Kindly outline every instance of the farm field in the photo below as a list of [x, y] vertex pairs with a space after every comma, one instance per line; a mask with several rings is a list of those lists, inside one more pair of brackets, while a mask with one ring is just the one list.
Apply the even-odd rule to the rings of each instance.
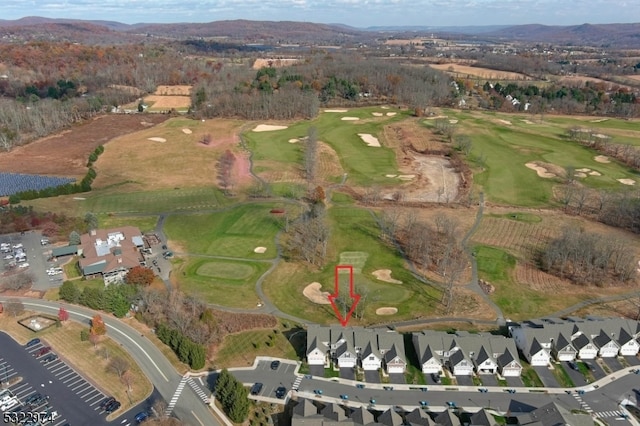
[[179, 282], [177, 287], [184, 292], [208, 303], [236, 308], [255, 309], [260, 301], [255, 291], [255, 284], [259, 277], [266, 272], [271, 265], [269, 262], [231, 260], [190, 256], [173, 262], [173, 275]]
[[[489, 201], [506, 205], [533, 207], [553, 205], [552, 194], [553, 187], [562, 181], [565, 167], [586, 168], [599, 172], [601, 176], [589, 176], [580, 182], [589, 187], [616, 190], [626, 189], [617, 179], [639, 179], [640, 175], [617, 163], [613, 162], [606, 164], [594, 161], [597, 152], [562, 138], [568, 127], [547, 121], [543, 124], [539, 125], [515, 115], [475, 112], [456, 112], [445, 110], [443, 114], [458, 120], [459, 132], [470, 136], [473, 145], [470, 157], [475, 163], [474, 184], [484, 192]], [[538, 161], [546, 165], [557, 176], [550, 178], [542, 178], [524, 164]], [[435, 125], [433, 120], [425, 120], [424, 124], [431, 127]]]
[[442, 64], [429, 64], [430, 67], [438, 70], [445, 71], [458, 77], [477, 77], [485, 79], [489, 79], [493, 81], [498, 80], [532, 80], [531, 77], [518, 73], [490, 69], [488, 68], [476, 67], [454, 63], [446, 63]]

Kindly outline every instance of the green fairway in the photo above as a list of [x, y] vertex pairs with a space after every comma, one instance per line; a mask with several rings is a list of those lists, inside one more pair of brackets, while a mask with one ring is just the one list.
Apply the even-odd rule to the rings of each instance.
[[261, 275], [265, 273], [271, 264], [264, 262], [236, 261], [214, 259], [190, 258], [186, 263], [178, 265], [176, 273], [180, 276], [179, 285], [181, 290], [206, 302], [225, 306], [241, 308], [255, 308], [259, 300], [255, 292], [255, 283]]
[[98, 219], [99, 227], [107, 229], [125, 226], [134, 226], [139, 228], [142, 233], [150, 232], [154, 230], [158, 221], [158, 217], [154, 215], [144, 216], [130, 216], [120, 215], [116, 216], [105, 214], [99, 214]]
[[[404, 262], [396, 253], [394, 249], [384, 244], [379, 237], [379, 230], [371, 214], [365, 210], [348, 206], [333, 206], [328, 212], [331, 229], [330, 246], [327, 265], [320, 270], [314, 270], [299, 264], [287, 262], [281, 262], [274, 272], [267, 277], [263, 286], [265, 292], [272, 302], [285, 312], [320, 323], [335, 323], [337, 319], [330, 305], [319, 305], [308, 300], [302, 293], [305, 287], [312, 282], [319, 282], [323, 286], [321, 290], [334, 293], [334, 270], [336, 265], [354, 263], [354, 266], [362, 268], [362, 273], [354, 273], [355, 291], [362, 296], [362, 307], [364, 307], [364, 317], [361, 321], [353, 319], [351, 323], [371, 324], [385, 321], [407, 319], [432, 314], [439, 305], [440, 293], [431, 286], [419, 282], [405, 268]], [[402, 281], [402, 284], [393, 284], [380, 281], [372, 277], [372, 272], [379, 269], [391, 269], [393, 278]], [[379, 316], [375, 314], [376, 309], [382, 307], [397, 307], [398, 313], [391, 316]], [[341, 285], [346, 284], [347, 280], [341, 276]]]
[[[525, 167], [526, 163], [538, 161], [555, 165], [563, 173], [568, 166], [576, 169], [587, 168], [601, 174], [600, 176], [590, 175], [580, 179], [581, 183], [589, 187], [616, 190], [626, 189], [617, 179], [630, 179], [639, 180], [640, 174], [614, 162], [605, 164], [596, 162], [593, 158], [599, 154], [588, 148], [565, 139], [566, 130], [571, 126], [565, 119], [545, 120], [542, 125], [531, 121], [524, 123], [526, 116], [520, 116], [492, 113], [476, 113], [458, 112], [447, 110], [446, 115], [458, 119], [459, 132], [469, 135], [473, 142], [473, 146], [469, 159], [477, 166], [474, 181], [485, 193], [490, 201], [518, 206], [544, 206], [552, 204], [552, 187], [563, 182], [564, 176], [552, 178], [540, 178], [535, 171]], [[434, 120], [424, 120], [423, 124], [429, 127], [435, 126]]]
[[[188, 253], [256, 259], [273, 259], [276, 255], [275, 236], [280, 231], [284, 219], [270, 213], [271, 209], [278, 208], [288, 210], [291, 219], [296, 217], [298, 209], [295, 205], [272, 203], [263, 203], [244, 204], [213, 213], [185, 215], [173, 215], [168, 217], [165, 223], [165, 230], [169, 238], [178, 242]], [[268, 250], [264, 253], [254, 253], [255, 247], [264, 247]]]
[[[321, 113], [315, 120], [298, 122], [283, 130], [264, 132], [247, 131], [244, 135], [252, 152], [257, 173], [269, 171], [276, 172], [288, 171], [292, 173], [300, 169], [303, 159], [303, 143], [289, 143], [289, 139], [298, 139], [306, 136], [311, 125], [317, 129], [319, 140], [328, 144], [337, 152], [343, 168], [348, 174], [348, 181], [357, 184], [382, 184], [389, 185], [389, 179], [384, 175], [397, 173], [395, 154], [392, 150], [384, 147], [368, 147], [357, 134], [370, 134], [381, 140], [384, 125], [401, 119], [408, 113], [395, 111], [397, 116], [373, 117], [372, 112], [385, 111], [378, 108], [357, 108], [344, 113]], [[359, 121], [342, 121], [341, 117], [359, 117]], [[337, 179], [341, 176], [333, 176]]]
[[216, 187], [188, 188], [154, 191], [123, 193], [112, 193], [106, 194], [99, 191], [93, 192], [83, 195], [85, 199], [78, 203], [79, 208], [85, 211], [90, 211], [98, 213], [151, 213], [187, 211], [197, 209], [208, 209], [219, 208], [228, 202], [223, 195]]

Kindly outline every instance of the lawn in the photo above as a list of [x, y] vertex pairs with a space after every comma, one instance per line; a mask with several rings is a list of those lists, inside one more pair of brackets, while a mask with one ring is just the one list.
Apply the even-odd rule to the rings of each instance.
[[[370, 134], [378, 138], [384, 146], [382, 138], [383, 126], [403, 118], [406, 112], [399, 112], [395, 117], [373, 117], [372, 112], [380, 111], [380, 108], [357, 108], [344, 113], [321, 113], [315, 120], [296, 122], [284, 130], [264, 132], [247, 131], [244, 135], [252, 152], [256, 172], [277, 171], [287, 171], [292, 174], [298, 173], [303, 161], [303, 143], [288, 143], [290, 139], [305, 137], [308, 133], [308, 128], [313, 126], [317, 129], [318, 139], [330, 145], [337, 153], [343, 169], [348, 173], [348, 181], [359, 185], [384, 184], [388, 185], [390, 181], [384, 175], [397, 173], [397, 166], [394, 151], [383, 146], [379, 148], [366, 146], [357, 133]], [[359, 117], [359, 121], [342, 121], [341, 117]]]
[[11, 318], [5, 315], [0, 317], [0, 329], [9, 334], [21, 344], [25, 344], [30, 339], [36, 337], [44, 339], [53, 349], [58, 354], [99, 388], [108, 395], [112, 395], [122, 402], [122, 408], [119, 412], [130, 408], [145, 399], [152, 390], [152, 385], [130, 355], [117, 344], [107, 337], [102, 339], [97, 348], [106, 348], [109, 354], [109, 358], [120, 357], [127, 361], [133, 376], [131, 396], [131, 404], [126, 392], [126, 388], [117, 376], [106, 369], [108, 362], [90, 342], [81, 342], [80, 337], [80, 330], [86, 327], [71, 321], [66, 322], [59, 328], [54, 326], [40, 332], [35, 333], [18, 324], [17, 321], [34, 314], [26, 311], [21, 317]]
[[[331, 227], [331, 234], [326, 266], [318, 270], [310, 268], [300, 263], [282, 262], [266, 279], [263, 286], [265, 292], [272, 302], [282, 310], [293, 315], [324, 324], [337, 321], [331, 305], [320, 305], [313, 303], [303, 296], [302, 291], [310, 282], [320, 282], [323, 286], [322, 291], [334, 292], [334, 268], [348, 253], [357, 252], [367, 253], [361, 273], [354, 273], [355, 290], [362, 295], [360, 308], [364, 307], [364, 317], [350, 323], [370, 324], [385, 321], [394, 321], [432, 315], [439, 307], [440, 294], [432, 287], [416, 280], [405, 268], [405, 263], [397, 254], [394, 249], [384, 244], [379, 237], [379, 230], [372, 216], [368, 211], [350, 206], [335, 205], [328, 210], [328, 217]], [[391, 269], [393, 277], [404, 284], [391, 284], [376, 280], [370, 273], [379, 269]], [[374, 311], [378, 308], [387, 306], [396, 307], [399, 313], [389, 316], [377, 316]], [[346, 276], [341, 282], [346, 283]]]
[[[176, 242], [186, 252], [190, 254], [213, 255], [242, 258], [257, 259], [273, 259], [276, 255], [275, 237], [282, 227], [285, 219], [280, 215], [275, 215], [269, 212], [273, 209], [282, 209], [287, 210], [291, 220], [297, 216], [299, 207], [282, 203], [257, 203], [243, 204], [213, 213], [185, 215], [173, 215], [168, 217], [165, 223], [165, 231], [169, 239]], [[267, 247], [266, 253], [254, 253], [255, 247]]]
[[570, 377], [563, 367], [560, 363], [554, 363], [553, 366], [554, 367], [551, 371], [561, 387], [569, 387], [567, 388], [575, 387], [575, 385]]
[[154, 231], [158, 220], [157, 215], [141, 216], [134, 216], [116, 215], [102, 214], [98, 216], [99, 227], [104, 229], [115, 228], [125, 226], [133, 226], [139, 228], [143, 234]]
[[[473, 146], [470, 156], [475, 167], [474, 182], [487, 196], [490, 201], [517, 206], [545, 206], [552, 203], [552, 187], [562, 182], [562, 177], [552, 178], [542, 178], [537, 176], [536, 172], [525, 167], [526, 163], [536, 161], [554, 164], [563, 170], [570, 166], [577, 169], [586, 167], [599, 172], [602, 176], [588, 176], [580, 181], [588, 187], [616, 190], [623, 190], [624, 186], [615, 180], [622, 178], [638, 179], [639, 175], [625, 167], [613, 162], [606, 164], [596, 162], [594, 158], [598, 153], [590, 149], [565, 139], [564, 134], [570, 126], [566, 121], [525, 124], [526, 116], [491, 113], [465, 112], [457, 112], [446, 110], [444, 114], [458, 119], [459, 133], [466, 134], [471, 138]], [[435, 120], [424, 120], [425, 125], [435, 127]]]
[[221, 368], [242, 367], [253, 365], [256, 356], [267, 356], [294, 360], [299, 359], [306, 349], [305, 334], [299, 329], [295, 328], [291, 329], [280, 323], [276, 328], [272, 329], [253, 330], [227, 335], [216, 351], [214, 358], [214, 367], [217, 369]]
[[174, 276], [178, 277], [180, 290], [190, 295], [195, 296], [208, 303], [240, 308], [255, 308], [259, 301], [258, 297], [255, 291], [255, 284], [259, 277], [267, 271], [270, 266], [269, 262], [212, 259], [208, 258], [197, 258], [191, 257], [186, 262], [174, 263]]

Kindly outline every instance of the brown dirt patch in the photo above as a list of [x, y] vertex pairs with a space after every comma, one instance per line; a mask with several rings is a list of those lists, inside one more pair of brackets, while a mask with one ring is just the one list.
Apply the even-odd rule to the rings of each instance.
[[276, 68], [294, 65], [296, 63], [300, 61], [300, 59], [294, 58], [257, 58], [253, 64], [252, 68], [257, 70], [265, 67], [272, 67]]
[[[100, 188], [123, 182], [135, 182], [135, 190], [150, 190], [168, 188], [210, 185], [215, 181], [216, 171], [215, 166], [221, 153], [227, 148], [236, 153], [235, 173], [243, 182], [248, 174], [248, 161], [245, 154], [241, 152], [237, 146], [238, 140], [237, 135], [243, 123], [233, 120], [208, 120], [204, 122], [190, 119], [188, 127], [192, 130], [193, 134], [188, 135], [182, 132], [184, 125], [174, 126], [177, 119], [181, 124], [186, 120], [182, 117], [173, 119], [155, 127], [128, 134], [115, 139], [110, 142], [96, 164], [98, 175], [93, 186]], [[196, 142], [206, 134], [216, 135], [210, 149], [202, 149], [203, 145]], [[150, 137], [163, 137], [168, 142], [160, 143], [147, 140]]]
[[233, 174], [235, 178], [236, 185], [240, 186], [244, 186], [252, 182], [253, 178], [250, 173], [250, 164], [249, 157], [247, 153], [242, 152], [236, 155], [236, 160], [234, 164]]
[[525, 263], [517, 262], [515, 270], [515, 278], [518, 283], [525, 286], [529, 289], [543, 293], [556, 294], [564, 290], [571, 285], [570, 282], [561, 279], [553, 275], [543, 272], [534, 265], [530, 263]]
[[[420, 154], [410, 153], [408, 155], [412, 160], [409, 166], [403, 168], [414, 173], [415, 177], [411, 179], [409, 183], [401, 187], [402, 197], [403, 201], [410, 202], [452, 202], [456, 200], [460, 183], [460, 174], [453, 169], [449, 160], [445, 157], [424, 155]], [[385, 199], [393, 199], [395, 191], [382, 194]], [[407, 176], [407, 180], [409, 175], [398, 175], [401, 176]]]
[[150, 110], [159, 110], [182, 109], [188, 109], [191, 104], [191, 98], [188, 96], [167, 96], [157, 95], [149, 95], [144, 98], [144, 102], [150, 104]]
[[186, 85], [158, 85], [153, 95], [168, 96], [190, 96], [192, 90], [192, 86]]
[[447, 316], [456, 317], [473, 318], [479, 320], [493, 320], [497, 318], [497, 314], [493, 309], [481, 296], [466, 288], [457, 288], [454, 294], [454, 299], [452, 304], [453, 308], [452, 312], [448, 313]]
[[[431, 132], [427, 131], [420, 125], [418, 120], [414, 119], [408, 119], [401, 122], [384, 126], [384, 140], [386, 145], [393, 149], [396, 149], [399, 155], [406, 151], [411, 150], [418, 152], [433, 151], [440, 151], [445, 148], [444, 144], [438, 141]], [[397, 159], [401, 162], [402, 156]]]
[[305, 287], [303, 291], [303, 295], [313, 303], [327, 305], [331, 303], [328, 298], [329, 292], [324, 292], [320, 290], [322, 288], [322, 284], [318, 282], [313, 282]]
[[383, 307], [376, 309], [376, 315], [383, 316], [393, 315], [397, 313], [398, 309], [394, 307]]
[[372, 272], [372, 275], [377, 279], [381, 281], [382, 281], [395, 284], [402, 284], [402, 281], [391, 278], [392, 271], [388, 269], [383, 269], [381, 270], [377, 270]]
[[340, 177], [344, 174], [344, 170], [341, 164], [339, 156], [331, 146], [323, 142], [319, 141], [318, 144], [318, 153], [317, 172], [319, 177], [323, 180], [328, 182], [331, 178]]
[[500, 71], [487, 68], [475, 67], [452, 63], [445, 63], [443, 64], [429, 64], [430, 67], [439, 70], [448, 72], [455, 75], [464, 76], [471, 76], [497, 80], [531, 80], [531, 78], [523, 74], [512, 72]]
[[97, 146], [102, 145], [106, 147], [111, 140], [120, 136], [148, 128], [143, 122], [155, 125], [166, 121], [168, 116], [157, 114], [138, 115], [110, 114], [101, 116], [82, 124], [76, 125], [60, 133], [33, 142], [10, 151], [0, 153], [0, 168], [3, 172], [45, 174], [45, 175], [70, 176], [81, 179], [85, 175], [87, 170], [86, 165], [89, 155]]

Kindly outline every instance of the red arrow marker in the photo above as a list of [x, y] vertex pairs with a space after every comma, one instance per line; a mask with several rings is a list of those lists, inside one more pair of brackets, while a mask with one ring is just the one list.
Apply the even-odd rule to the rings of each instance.
[[[334, 294], [328, 295], [328, 299], [333, 307], [334, 311], [342, 326], [346, 327], [360, 299], [360, 294], [355, 294], [354, 287], [353, 265], [337, 265], [335, 268], [335, 283]], [[349, 296], [352, 301], [350, 309], [345, 318], [343, 318], [337, 305], [336, 300], [339, 296], [339, 273], [340, 269], [348, 270], [349, 274]]]

